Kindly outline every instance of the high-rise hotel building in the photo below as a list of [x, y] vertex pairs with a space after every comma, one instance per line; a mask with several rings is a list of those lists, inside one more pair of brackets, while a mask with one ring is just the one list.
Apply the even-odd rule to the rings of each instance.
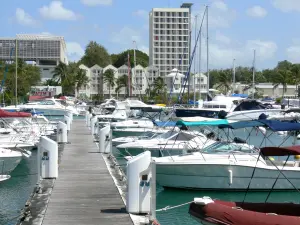
[[154, 66], [158, 68], [159, 75], [163, 77], [169, 73], [172, 69], [177, 68], [180, 72], [185, 74], [188, 70], [190, 61], [189, 60], [191, 45], [190, 39], [191, 23], [191, 8], [192, 4], [188, 3], [184, 3], [180, 8], [153, 8], [149, 16], [149, 43], [150, 65]]

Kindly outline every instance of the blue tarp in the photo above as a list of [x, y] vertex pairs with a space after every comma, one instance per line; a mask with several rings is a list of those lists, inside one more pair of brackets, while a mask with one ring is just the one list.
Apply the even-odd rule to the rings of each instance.
[[235, 97], [239, 97], [244, 98], [248, 98], [248, 95], [246, 94], [235, 94], [235, 93], [230, 96]]
[[193, 122], [181, 121], [177, 121], [176, 125], [181, 126], [179, 125], [183, 126], [181, 125], [188, 126], [216, 126], [224, 124], [228, 124], [228, 120], [226, 119], [221, 119], [219, 120], [211, 120], [197, 121]]
[[176, 122], [172, 121], [155, 121], [153, 122], [156, 126], [161, 127], [172, 127], [176, 126]]

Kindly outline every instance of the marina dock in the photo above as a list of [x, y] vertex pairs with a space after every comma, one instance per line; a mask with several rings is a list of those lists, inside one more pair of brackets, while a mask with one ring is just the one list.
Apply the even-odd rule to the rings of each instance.
[[[47, 199], [43, 199], [44, 204], [37, 200], [37, 197], [31, 201], [31, 213], [32, 217], [28, 222], [24, 221], [20, 224], [59, 225], [96, 225], [100, 224], [115, 225], [119, 224], [126, 225], [133, 224], [129, 214], [126, 211], [125, 206], [106, 165], [102, 155], [99, 151], [88, 128], [86, 126], [84, 120], [73, 120], [72, 129], [68, 136], [69, 144], [65, 145], [59, 168], [59, 175], [52, 187], [45, 187], [52, 190], [46, 192]], [[38, 204], [43, 205], [40, 210]], [[41, 184], [46, 183], [44, 179]], [[35, 201], [40, 203], [35, 205]]]

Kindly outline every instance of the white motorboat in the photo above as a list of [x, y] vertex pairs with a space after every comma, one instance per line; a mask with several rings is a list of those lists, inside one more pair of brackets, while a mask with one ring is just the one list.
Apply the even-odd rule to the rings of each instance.
[[20, 162], [22, 158], [22, 153], [18, 151], [14, 151], [9, 149], [1, 148], [0, 149], [0, 173], [3, 174], [10, 174], [17, 166]]
[[221, 96], [217, 96], [211, 101], [204, 102], [202, 108], [194, 108], [182, 109], [180, 108], [176, 109], [176, 117], [195, 117], [197, 116], [211, 118], [220, 118], [224, 119], [225, 118], [229, 120], [240, 121], [257, 120], [263, 114], [269, 117], [280, 114], [284, 110], [277, 108], [272, 108], [259, 102], [255, 100], [241, 99], [243, 98], [237, 97]]
[[149, 140], [139, 140], [128, 143], [122, 144], [117, 146], [117, 148], [123, 156], [124, 155], [135, 156], [147, 150], [151, 151], [151, 155], [154, 157], [160, 157], [168, 155], [176, 155], [191, 151], [195, 149], [201, 149], [206, 146], [211, 144], [216, 141], [207, 138], [204, 134], [196, 131], [180, 131], [176, 126], [176, 128]]
[[74, 111], [74, 110], [62, 105], [62, 104], [58, 102], [53, 98], [49, 98], [51, 99], [46, 99], [42, 101], [29, 102], [29, 103], [21, 105], [17, 105], [17, 107], [13, 106], [9, 106], [2, 108], [5, 110], [11, 110], [20, 111], [24, 110], [28, 111], [29, 110], [34, 111], [38, 111], [42, 113], [43, 115], [48, 116], [61, 116], [68, 115], [75, 112]]
[[[286, 176], [298, 188], [300, 188], [300, 171], [299, 162], [291, 161], [276, 161], [272, 158], [265, 159], [259, 155], [259, 151], [253, 147], [245, 144], [230, 143], [218, 142], [206, 148], [202, 151], [184, 155], [168, 157], [155, 158], [157, 177], [157, 182], [164, 187], [191, 189], [218, 190], [259, 190], [270, 190], [274, 184], [275, 190], [288, 190], [295, 188], [283, 177]], [[300, 155], [300, 146], [292, 146], [294, 147], [278, 148], [274, 147], [262, 148], [260, 152], [268, 153], [275, 153], [270, 155], [276, 155], [280, 151], [285, 153], [295, 148], [299, 150], [298, 152]]]
[[113, 146], [117, 146], [123, 144], [133, 142], [139, 140], [147, 140], [155, 138], [161, 134], [164, 133], [168, 132], [169, 130], [164, 129], [156, 130], [151, 129], [151, 130], [147, 132], [142, 132], [144, 133], [138, 136], [134, 136], [120, 137], [112, 139], [112, 144]]

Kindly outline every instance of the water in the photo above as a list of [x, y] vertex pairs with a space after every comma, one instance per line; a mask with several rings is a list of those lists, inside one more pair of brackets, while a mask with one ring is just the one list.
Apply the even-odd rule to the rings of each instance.
[[11, 174], [11, 178], [8, 180], [0, 183], [0, 225], [11, 225], [16, 224], [21, 211], [24, 207], [26, 202], [33, 190], [36, 184], [37, 180], [37, 151], [32, 151], [32, 156], [29, 158], [23, 158], [21, 162], [17, 167]]
[[[35, 187], [37, 180], [37, 164], [36, 155], [37, 151], [33, 151], [31, 158], [24, 158], [11, 175], [11, 179], [0, 183], [0, 225], [12, 225], [16, 223], [21, 211], [24, 207], [27, 200]], [[244, 198], [245, 194], [244, 192], [209, 192], [185, 190], [165, 189], [157, 185], [157, 210], [169, 206], [173, 206], [192, 201], [196, 197], [210, 196], [210, 197], [223, 200], [236, 201], [240, 201]], [[157, 212], [157, 217], [161, 225], [187, 225], [198, 224], [188, 215], [188, 205], [172, 210]], [[273, 192], [268, 201], [279, 202], [291, 202], [300, 203], [300, 194], [296, 192]], [[270, 140], [263, 141], [263, 137], [256, 132], [258, 131], [253, 131], [251, 137], [250, 142], [258, 146], [262, 143], [265, 145], [279, 145], [285, 137], [274, 134], [270, 137]], [[267, 196], [267, 192], [252, 192], [247, 194], [246, 201], [257, 202], [263, 202]], [[245, 138], [247, 132], [235, 131], [234, 136]], [[293, 139], [288, 139], [285, 145], [290, 145]], [[118, 159], [120, 164], [124, 164], [126, 162], [122, 159]], [[85, 117], [74, 117], [74, 119], [80, 119]], [[62, 117], [54, 119], [62, 119]]]

